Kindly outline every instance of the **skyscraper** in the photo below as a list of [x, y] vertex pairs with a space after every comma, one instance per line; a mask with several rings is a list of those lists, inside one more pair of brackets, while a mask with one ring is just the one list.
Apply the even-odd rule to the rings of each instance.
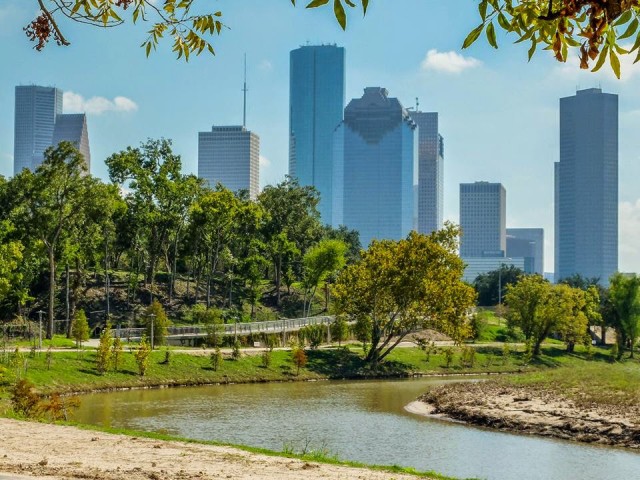
[[504, 257], [506, 252], [506, 191], [501, 183], [476, 182], [460, 184], [460, 225], [462, 232], [460, 251], [460, 255], [463, 259], [469, 257]]
[[259, 192], [259, 136], [242, 126], [213, 126], [211, 132], [200, 132], [198, 146], [198, 176], [207, 181], [212, 188], [219, 182], [232, 191], [245, 190], [249, 192], [250, 198], [255, 199]]
[[86, 118], [86, 114], [59, 114], [56, 119], [52, 141], [52, 145], [56, 146], [63, 141], [70, 141], [80, 152], [84, 158], [88, 172], [90, 171], [91, 159], [88, 131]]
[[343, 122], [335, 132], [336, 157], [335, 161], [336, 197], [343, 200], [336, 203], [335, 218], [350, 228], [359, 231], [362, 245], [366, 246], [374, 239], [399, 239], [404, 237], [412, 230], [414, 203], [413, 197], [414, 186], [417, 182], [418, 130], [414, 121], [396, 98], [389, 98], [387, 89], [377, 87], [370, 87], [364, 89], [364, 95], [359, 99], [353, 99], [345, 109]]
[[332, 140], [334, 130], [342, 120], [345, 98], [345, 49], [334, 45], [319, 45], [317, 46], [303, 46], [290, 52], [290, 109], [289, 132], [289, 174], [294, 177], [304, 186], [313, 186], [320, 192], [321, 200], [318, 208], [324, 223], [330, 224], [334, 223], [332, 214], [333, 182]]
[[576, 96], [560, 98], [560, 161], [555, 163], [555, 279], [559, 280], [577, 273], [587, 277], [598, 277], [603, 284], [608, 284], [609, 277], [618, 269], [618, 95], [603, 93], [599, 87], [577, 91]]
[[523, 257], [525, 260], [525, 273], [536, 273], [540, 275], [544, 275], [544, 230], [541, 228], [506, 228], [507, 257]]
[[438, 113], [414, 111], [410, 113], [411, 117], [419, 127], [419, 145], [417, 207], [417, 232], [428, 234], [442, 227], [443, 219], [444, 192], [443, 185], [444, 138], [439, 134], [438, 123]]
[[53, 136], [57, 115], [62, 114], [63, 100], [63, 92], [56, 88], [31, 85], [29, 86], [15, 86], [14, 156], [14, 175], [26, 168], [33, 170], [42, 162], [44, 151], [52, 145]]

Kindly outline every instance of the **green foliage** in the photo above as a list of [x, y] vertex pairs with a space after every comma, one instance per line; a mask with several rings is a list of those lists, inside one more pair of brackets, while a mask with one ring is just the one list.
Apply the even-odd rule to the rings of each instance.
[[322, 343], [326, 338], [327, 328], [325, 325], [317, 324], [315, 325], [308, 325], [302, 328], [298, 333], [299, 338], [304, 342], [308, 342], [312, 349], [317, 349]]
[[346, 244], [340, 240], [324, 239], [309, 249], [303, 258], [303, 286], [305, 290], [305, 304], [306, 304], [304, 316], [310, 316], [311, 307], [317, 288], [321, 282], [326, 281], [329, 276], [344, 267], [346, 261], [345, 256], [348, 248]]
[[331, 324], [330, 331], [332, 341], [337, 342], [340, 347], [342, 342], [347, 340], [349, 335], [349, 326], [345, 319], [342, 316], [338, 315]]
[[334, 298], [337, 314], [344, 314], [358, 323], [370, 322], [371, 347], [367, 355], [367, 361], [374, 365], [382, 361], [407, 334], [420, 328], [436, 328], [451, 336], [456, 342], [460, 342], [469, 335], [468, 311], [475, 302], [475, 291], [462, 281], [464, 265], [457, 253], [459, 229], [448, 223], [444, 229], [427, 236], [411, 232], [405, 241], [374, 241], [360, 260], [344, 269], [339, 275], [334, 288]]
[[115, 337], [113, 341], [112, 346], [112, 356], [113, 368], [115, 372], [118, 372], [119, 370], [123, 349], [122, 341], [119, 337]]
[[164, 359], [161, 364], [168, 365], [171, 363], [171, 350], [168, 349], [170, 348], [166, 348], [164, 352]]
[[479, 275], [473, 282], [474, 287], [478, 295], [478, 306], [491, 306], [499, 304], [502, 300], [507, 286], [517, 283], [519, 278], [525, 274], [522, 270], [512, 265], [502, 265], [499, 269]]
[[83, 342], [89, 339], [89, 327], [86, 315], [83, 309], [77, 310], [73, 320], [72, 327], [72, 336], [76, 341], [77, 348], [81, 348]]
[[610, 282], [609, 297], [615, 312], [615, 325], [618, 336], [619, 355], [622, 355], [622, 351], [627, 347], [630, 351], [630, 355], [633, 359], [634, 353], [634, 347], [637, 339], [640, 333], [640, 277], [635, 275], [627, 276], [617, 273], [612, 277]]
[[224, 330], [222, 313], [219, 309], [213, 308], [209, 308], [201, 315], [202, 323], [204, 323], [207, 334], [205, 341], [206, 345], [210, 347], [219, 347], [221, 344]]
[[165, 343], [167, 335], [167, 329], [171, 322], [170, 322], [162, 305], [159, 301], [154, 300], [150, 306], [144, 312], [143, 317], [146, 322], [146, 335], [151, 338], [151, 329], [153, 324], [153, 342], [154, 346], [158, 345], [162, 345]]
[[473, 368], [475, 365], [476, 356], [476, 352], [475, 348], [469, 346], [465, 346], [461, 348], [460, 364], [464, 368]]
[[450, 368], [454, 358], [454, 349], [450, 347], [448, 347], [444, 349], [445, 363], [446, 368]]
[[505, 300], [509, 307], [508, 321], [511, 328], [519, 327], [532, 351], [532, 355], [539, 355], [542, 342], [552, 332], [558, 333], [566, 344], [569, 351], [573, 351], [576, 343], [583, 343], [588, 326], [589, 319], [587, 315], [593, 310], [593, 302], [597, 303], [598, 299], [590, 296], [583, 290], [571, 287], [565, 284], [551, 285], [538, 274], [521, 278], [517, 284], [509, 286]]
[[[530, 45], [528, 55], [530, 60], [538, 46], [551, 50], [558, 61], [566, 62], [570, 51], [577, 51], [580, 58], [580, 69], [590, 69], [590, 62], [596, 62], [591, 71], [597, 71], [603, 66], [608, 56], [611, 69], [618, 78], [620, 77], [620, 56], [638, 51], [634, 63], [640, 59], [640, 37], [638, 17], [640, 13], [640, 6], [637, 2], [624, 0], [575, 0], [567, 1], [531, 0], [478, 0], [481, 23], [469, 33], [463, 43], [463, 48], [467, 48], [477, 40], [484, 30], [489, 44], [497, 49], [496, 33], [494, 29], [499, 28], [514, 35], [517, 43], [525, 42]], [[633, 45], [629, 50], [620, 43], [628, 38], [633, 41]]]
[[261, 354], [262, 365], [264, 368], [268, 368], [271, 366], [272, 362], [272, 351], [268, 349]]
[[105, 374], [109, 370], [113, 353], [112, 348], [113, 340], [111, 326], [108, 322], [107, 324], [100, 334], [100, 341], [96, 353], [96, 370], [101, 375]]
[[241, 346], [240, 341], [237, 340], [233, 343], [232, 348], [232, 353], [231, 355], [233, 360], [238, 360], [242, 357], [241, 350]]
[[210, 355], [210, 360], [211, 366], [214, 371], [218, 371], [218, 370], [222, 365], [224, 359], [222, 354], [220, 348], [216, 348]]
[[610, 356], [611, 362], [615, 362], [619, 359], [620, 351], [619, 353], [619, 348], [617, 343], [614, 343], [611, 348], [610, 352]]
[[165, 0], [157, 5], [148, 0], [71, 0], [55, 3], [55, 8], [49, 10], [47, 2], [38, 2], [39, 14], [24, 30], [31, 41], [37, 42], [34, 48], [40, 52], [47, 43], [52, 34], [58, 45], [70, 45], [58, 23], [62, 19], [68, 19], [98, 27], [116, 27], [125, 24], [129, 13], [131, 23], [150, 23], [150, 28], [147, 32], [148, 36], [142, 45], [147, 56], [156, 49], [162, 38], [169, 37], [172, 41], [172, 51], [176, 53], [177, 58], [184, 58], [187, 62], [191, 54], [199, 55], [204, 51], [215, 54], [210, 38], [221, 34], [224, 26], [220, 19], [222, 15], [221, 11], [203, 12], [193, 7], [199, 2], [192, 0]]
[[135, 358], [138, 370], [140, 376], [145, 376], [148, 370], [151, 351], [151, 347], [146, 338], [143, 336], [135, 353]]

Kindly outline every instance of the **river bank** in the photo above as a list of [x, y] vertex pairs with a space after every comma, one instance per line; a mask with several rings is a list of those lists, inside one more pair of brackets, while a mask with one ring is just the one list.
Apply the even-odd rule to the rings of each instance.
[[574, 441], [640, 449], [640, 406], [637, 400], [630, 402], [620, 400], [624, 392], [609, 390], [609, 401], [605, 398], [596, 398], [599, 394], [598, 379], [594, 377], [591, 395], [588, 389], [572, 382], [572, 387], [558, 383], [553, 384], [531, 381], [506, 380], [444, 385], [430, 390], [406, 408], [413, 413], [450, 419], [484, 427], [517, 433], [538, 435]]
[[[3, 434], [3, 439], [0, 443], [0, 477], [16, 475], [50, 479], [75, 479], [118, 480], [125, 478], [129, 480], [160, 480], [171, 479], [186, 480], [223, 478], [252, 480], [257, 479], [333, 479], [376, 480], [390, 479], [415, 480], [416, 475], [342, 465], [316, 462], [306, 459], [267, 455], [231, 447], [98, 432], [67, 426], [29, 422], [0, 418], [0, 430]], [[436, 475], [417, 475], [426, 479], [445, 479]]]

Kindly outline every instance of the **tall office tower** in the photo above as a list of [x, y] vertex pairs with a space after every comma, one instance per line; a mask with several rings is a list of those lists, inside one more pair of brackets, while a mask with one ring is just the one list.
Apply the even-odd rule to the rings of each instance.
[[335, 145], [342, 146], [342, 151], [336, 151], [336, 166], [335, 177], [338, 188], [337, 197], [343, 199], [336, 213], [337, 218], [348, 227], [359, 231], [362, 245], [366, 247], [374, 239], [388, 239], [397, 240], [406, 236], [413, 228], [414, 186], [417, 182], [418, 130], [414, 121], [396, 98], [389, 98], [387, 89], [377, 87], [370, 87], [364, 89], [364, 95], [359, 99], [353, 99], [345, 109], [343, 122], [335, 131]]
[[86, 118], [86, 114], [59, 114], [56, 119], [52, 141], [52, 145], [56, 146], [63, 141], [69, 141], [78, 149], [83, 156], [87, 167], [87, 172], [90, 172], [91, 158], [88, 131]]
[[506, 252], [506, 191], [501, 183], [476, 182], [460, 184], [460, 224], [462, 231], [460, 254], [461, 258], [472, 257], [504, 257]]
[[318, 46], [303, 46], [290, 52], [290, 108], [289, 131], [289, 174], [294, 177], [304, 186], [313, 186], [320, 192], [321, 200], [318, 208], [323, 222], [327, 224], [335, 223], [332, 215], [333, 195], [333, 177], [332, 144], [334, 129], [342, 122], [345, 99], [345, 49], [334, 45], [320, 45]]
[[15, 86], [14, 156], [14, 175], [26, 168], [33, 170], [42, 162], [44, 151], [51, 146], [57, 115], [62, 114], [63, 100], [63, 92], [56, 88], [31, 85], [32, 86]]
[[573, 96], [560, 99], [560, 161], [555, 163], [555, 279], [560, 280], [576, 273], [588, 277], [598, 277], [603, 284], [608, 284], [609, 278], [618, 269], [618, 95], [603, 93], [598, 87], [579, 91]]
[[438, 113], [413, 111], [409, 114], [419, 128], [419, 144], [417, 208], [417, 232], [428, 234], [442, 227], [443, 219], [443, 205], [444, 201], [443, 192], [443, 185], [444, 138], [439, 134], [438, 123]]
[[506, 254], [509, 257], [523, 257], [525, 260], [525, 273], [536, 273], [540, 275], [544, 275], [544, 230], [541, 228], [506, 228], [506, 243], [507, 247]]
[[211, 132], [200, 132], [198, 146], [198, 176], [207, 181], [212, 188], [219, 182], [232, 191], [247, 190], [251, 199], [255, 199], [259, 192], [259, 136], [242, 126], [213, 126]]

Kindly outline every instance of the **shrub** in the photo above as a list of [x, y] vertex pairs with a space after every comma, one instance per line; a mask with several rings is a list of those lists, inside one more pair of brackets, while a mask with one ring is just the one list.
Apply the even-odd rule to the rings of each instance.
[[502, 348], [502, 361], [503, 365], [506, 365], [508, 363], [508, 359], [510, 355], [510, 348], [508, 344], [506, 343], [505, 343]]
[[272, 351], [267, 349], [263, 352], [261, 357], [262, 359], [262, 365], [264, 368], [268, 368], [271, 366], [272, 360]]
[[147, 341], [146, 337], [143, 336], [141, 340], [138, 348], [135, 354], [135, 358], [139, 373], [140, 377], [145, 375], [149, 365], [149, 358], [151, 353], [151, 349], [150, 345]]
[[307, 363], [307, 356], [303, 348], [299, 347], [295, 347], [292, 351], [292, 355], [293, 361], [297, 368], [296, 375], [299, 375], [300, 368], [303, 368]]
[[119, 370], [119, 365], [121, 357], [123, 350], [122, 340], [118, 337], [113, 339], [112, 349], [112, 353], [113, 367], [116, 372]]
[[617, 343], [614, 343], [611, 348], [610, 355], [610, 360], [612, 363], [617, 361], [619, 357], [619, 348]]
[[76, 347], [81, 350], [82, 346], [82, 342], [89, 339], [89, 327], [85, 311], [81, 309], [77, 310], [73, 320], [72, 327], [72, 336], [76, 341]]
[[100, 340], [98, 348], [96, 352], [96, 368], [99, 374], [102, 375], [109, 369], [111, 363], [112, 351], [112, 337], [111, 326], [108, 322], [100, 336]]
[[153, 345], [163, 345], [166, 339], [167, 333], [167, 329], [170, 324], [170, 322], [162, 305], [155, 299], [150, 306], [146, 309], [144, 316], [146, 323], [146, 330], [147, 337], [151, 337], [151, 328], [153, 324]]
[[324, 339], [326, 326], [319, 324], [315, 325], [308, 325], [299, 330], [299, 338], [303, 341], [308, 342], [312, 349], [317, 349], [321, 344]]
[[28, 417], [32, 417], [38, 415], [39, 408], [40, 396], [36, 393], [34, 384], [25, 379], [20, 379], [11, 390], [11, 395], [10, 399], [13, 411], [18, 414]]
[[445, 362], [446, 368], [450, 368], [454, 358], [454, 352], [453, 348], [449, 347], [444, 349]]
[[216, 348], [214, 352], [211, 353], [210, 358], [211, 366], [214, 371], [217, 371], [221, 366], [223, 362], [223, 356], [221, 352], [220, 348]]
[[232, 359], [237, 360], [241, 358], [240, 342], [237, 340], [233, 343], [232, 350]]
[[331, 335], [332, 341], [337, 341], [340, 347], [342, 342], [348, 340], [349, 330], [349, 326], [342, 316], [336, 316], [334, 322], [332, 322], [330, 331]]
[[462, 348], [460, 360], [461, 366], [464, 368], [473, 368], [475, 364], [475, 356], [476, 352], [474, 348], [469, 346], [466, 346]]
[[167, 347], [165, 350], [165, 354], [164, 359], [161, 363], [165, 365], [169, 365], [171, 360], [171, 352]]

